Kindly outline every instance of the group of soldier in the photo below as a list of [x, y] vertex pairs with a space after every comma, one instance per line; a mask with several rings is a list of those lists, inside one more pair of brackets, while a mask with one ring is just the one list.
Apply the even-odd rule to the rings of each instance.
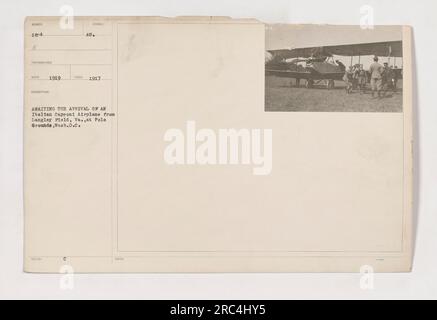
[[350, 95], [354, 89], [358, 89], [360, 94], [365, 93], [367, 83], [370, 81], [372, 92], [372, 98], [376, 97], [381, 98], [385, 95], [388, 90], [396, 91], [397, 87], [398, 76], [397, 67], [394, 69], [385, 62], [383, 66], [378, 62], [379, 58], [375, 56], [371, 65], [368, 71], [365, 71], [362, 64], [357, 64], [346, 69], [343, 79], [346, 85], [346, 93]]

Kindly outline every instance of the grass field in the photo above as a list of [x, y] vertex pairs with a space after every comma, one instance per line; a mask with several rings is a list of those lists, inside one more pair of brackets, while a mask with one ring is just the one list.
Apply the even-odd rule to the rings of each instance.
[[294, 79], [276, 77], [277, 76], [266, 76], [265, 83], [265, 111], [280, 111], [325, 112], [402, 112], [402, 79], [398, 83], [398, 89], [396, 93], [390, 91], [386, 93], [385, 97], [372, 99], [370, 85], [367, 85], [367, 91], [360, 95], [357, 90], [347, 96], [345, 90], [345, 84], [341, 81], [336, 81], [334, 89], [328, 90], [322, 85], [316, 85], [314, 88], [308, 89], [304, 87], [304, 80], [301, 81], [301, 88], [294, 87], [295, 81]]

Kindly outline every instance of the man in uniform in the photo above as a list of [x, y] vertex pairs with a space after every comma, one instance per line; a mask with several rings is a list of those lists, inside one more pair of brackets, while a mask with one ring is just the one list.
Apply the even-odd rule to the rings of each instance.
[[393, 91], [396, 92], [397, 90], [397, 83], [399, 78], [399, 74], [400, 74], [399, 70], [397, 66], [394, 66], [393, 75]]
[[343, 78], [344, 83], [345, 81], [346, 87], [346, 93], [349, 94], [352, 92], [353, 82], [353, 68], [351, 65], [348, 70], [346, 70], [344, 75]]
[[381, 98], [382, 83], [382, 79], [383, 67], [382, 65], [378, 63], [379, 58], [376, 55], [374, 58], [374, 63], [372, 63], [369, 70], [371, 79], [372, 94], [372, 98], [376, 97], [375, 96], [375, 92], [377, 92], [378, 98]]
[[382, 76], [382, 85], [383, 89], [385, 92], [392, 88], [392, 74], [391, 69], [388, 64], [387, 62], [384, 64]]
[[357, 75], [358, 81], [359, 93], [362, 94], [365, 90], [367, 82], [367, 73], [364, 69], [362, 63], [359, 67]]

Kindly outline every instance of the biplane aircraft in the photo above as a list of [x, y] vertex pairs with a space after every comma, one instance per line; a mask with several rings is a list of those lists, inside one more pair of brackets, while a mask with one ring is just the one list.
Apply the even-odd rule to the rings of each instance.
[[[323, 82], [328, 89], [334, 88], [335, 84], [335, 80], [342, 80], [346, 67], [341, 61], [333, 59], [336, 56], [350, 57], [352, 67], [354, 57], [358, 57], [359, 62], [362, 56], [366, 56], [375, 55], [375, 56], [392, 58], [402, 57], [402, 41], [390, 41], [388, 42], [382, 42], [359, 44], [340, 45], [316, 47], [297, 48], [291, 49], [267, 50], [270, 56], [266, 60], [265, 69], [266, 75], [271, 75], [296, 79], [296, 85], [299, 86], [301, 79], [306, 80], [306, 87], [310, 88], [319, 83]], [[397, 73], [401, 74], [402, 69], [395, 69]]]

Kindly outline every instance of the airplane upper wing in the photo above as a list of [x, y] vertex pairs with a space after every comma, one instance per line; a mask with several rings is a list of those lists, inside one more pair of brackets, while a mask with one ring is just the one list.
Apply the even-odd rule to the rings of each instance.
[[285, 59], [301, 57], [308, 57], [320, 55], [324, 55], [328, 56], [332, 55], [347, 56], [360, 56], [373, 55], [387, 57], [389, 56], [394, 57], [402, 57], [402, 41], [392, 41], [388, 42], [383, 42], [359, 44], [340, 45], [316, 47], [298, 48], [293, 49], [269, 50], [270, 53]]

